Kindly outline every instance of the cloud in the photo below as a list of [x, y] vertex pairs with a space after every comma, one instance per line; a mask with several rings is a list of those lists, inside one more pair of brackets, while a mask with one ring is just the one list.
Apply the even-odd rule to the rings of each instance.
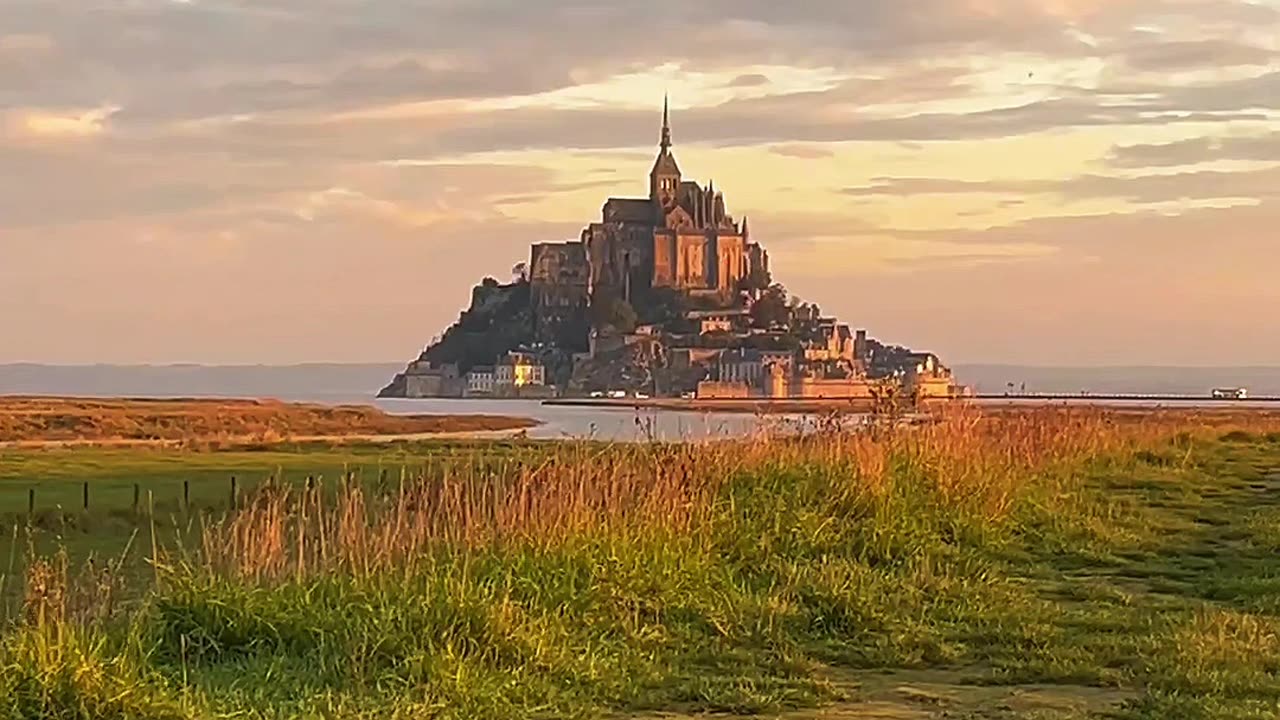
[[335, 212], [364, 217], [389, 223], [421, 228], [446, 222], [453, 216], [446, 208], [439, 205], [433, 208], [408, 208], [393, 202], [372, 197], [362, 192], [343, 187], [333, 187], [307, 195], [295, 210], [297, 217], [308, 222], [313, 222], [320, 216]]
[[[427, 4], [390, 0], [371, 10], [336, 0], [279, 0], [268, 5], [241, 0], [212, 3], [111, 3], [86, 14], [78, 0], [8, 0], [5, 21], [16, 33], [44, 35], [77, 53], [43, 69], [43, 82], [23, 88], [44, 104], [97, 102], [103, 87], [128, 94], [120, 102], [144, 118], [189, 108], [210, 113], [217, 102], [264, 104], [361, 102], [376, 99], [441, 99], [526, 93], [583, 84], [635, 69], [673, 63], [687, 70], [730, 69], [768, 57], [776, 65], [853, 67], [924, 59], [990, 47], [1051, 53], [1079, 47], [1063, 17], [1099, 32], [1122, 24], [1141, 11], [1143, 3], [1115, 2], [1102, 14], [1093, 3], [1064, 2], [919, 0], [909, 10], [894, 0], [813, 0], [802, 13], [793, 13], [765, 0], [709, 0], [693, 3], [664, 0], [643, 4], [611, 2], [586, 6], [561, 0], [522, 4], [501, 0]], [[680, 27], [682, 42], [655, 45], [651, 39], [671, 27]], [[162, 87], [175, 94], [167, 98], [153, 91]]]
[[120, 106], [105, 106], [91, 109], [60, 112], [41, 110], [28, 110], [11, 113], [7, 124], [10, 132], [38, 138], [73, 138], [98, 136], [104, 132], [111, 117], [120, 111]]
[[40, 55], [47, 53], [55, 49], [56, 45], [50, 36], [38, 33], [28, 34], [8, 34], [0, 35], [0, 53], [19, 55], [31, 54]]
[[[1178, 290], [1207, 298], [1220, 293], [1271, 296], [1280, 291], [1271, 279], [1270, 266], [1255, 266], [1256, 259], [1265, 255], [1273, 245], [1271, 226], [1280, 219], [1280, 199], [1273, 197], [1253, 204], [1224, 207], [1187, 208], [1178, 211], [1150, 210], [1127, 213], [1102, 213], [1074, 216], [1044, 216], [1000, 227], [935, 231], [898, 231], [897, 235], [905, 238], [942, 239], [959, 244], [978, 243], [1016, 244], [1029, 243], [1057, 248], [1065, 257], [1090, 258], [1094, 273], [1104, 273], [1114, 281], [1130, 274], [1136, 292], [1140, 287], [1169, 302], [1174, 299], [1158, 289], [1176, 276]], [[1215, 276], [1215, 283], [1196, 282], [1211, 275]]]
[[[769, 0], [598, 2], [258, 0], [176, 3], [3, 0], [0, 51], [0, 201], [1, 309], [52, 287], [77, 287], [36, 322], [0, 312], [14, 342], [57, 359], [79, 351], [43, 337], [52, 325], [98, 337], [87, 345], [145, 359], [170, 352], [212, 358], [232, 346], [292, 360], [338, 325], [379, 357], [392, 358], [438, 331], [479, 274], [500, 272], [533, 241], [574, 237], [615, 186], [642, 187], [652, 155], [662, 94], [672, 90], [677, 151], [690, 176], [732, 179], [731, 204], [746, 213], [797, 289], [830, 287], [859, 311], [963, 347], [970, 341], [925, 312], [926, 303], [1015, 321], [997, 302], [1001, 286], [1047, 314], [1065, 292], [1093, 289], [1119, 303], [1120, 278], [1166, 261], [1158, 240], [1175, 236], [1179, 262], [1197, 264], [1190, 232], [1229, 238], [1250, 292], [1264, 296], [1255, 272], [1275, 255], [1259, 228], [1274, 227], [1280, 76], [1275, 63], [1280, 5], [1242, 0], [813, 0], [796, 7]], [[254, 307], [334, 321], [302, 320], [291, 350], [254, 331]], [[1216, 276], [1197, 274], [1192, 294], [1225, 313], [1245, 308]], [[337, 295], [319, 289], [354, 274], [397, 287], [375, 297]], [[104, 274], [129, 285], [86, 319], [73, 311], [101, 288]], [[181, 337], [161, 330], [182, 313], [223, 317]], [[1142, 289], [1182, 311], [1180, 282]], [[878, 297], [838, 282], [830, 268], [851, 268]], [[1029, 320], [1022, 335], [1065, 344], [1069, 326], [1039, 335]], [[183, 300], [148, 310], [147, 286]], [[210, 304], [224, 286], [250, 289], [232, 303]], [[884, 295], [905, 298], [882, 310], [865, 310]], [[1103, 300], [1087, 300], [1095, 317]]]
[[[808, 3], [805, 13], [782, 13], [766, 2], [659, 3], [658, 7], [603, 3], [588, 9], [557, 1], [524, 6], [490, 0], [431, 7], [390, 0], [367, 14], [335, 0], [283, 0], [268, 7], [239, 0], [215, 4], [105, 6], [90, 19], [68, 0], [15, 0], [14, 25], [55, 39], [93, 62], [94, 72], [76, 58], [42, 68], [43, 82], [24, 89], [24, 104], [97, 103], [105, 87], [127, 108], [115, 120], [147, 132], [163, 132], [164, 123], [198, 118], [240, 116], [291, 129], [326, 113], [389, 105], [529, 95], [601, 81], [627, 71], [671, 62], [683, 70], [726, 71], [726, 85], [764, 87], [761, 73], [733, 74], [743, 61], [759, 62], [765, 39], [775, 65], [839, 66], [856, 75], [834, 90], [704, 108], [684, 119], [685, 140], [719, 142], [806, 139], [814, 141], [978, 137], [1061, 125], [1184, 122], [1204, 117], [1169, 117], [1187, 103], [1121, 103], [1103, 91], [1075, 98], [1066, 93], [979, 114], [927, 112], [884, 118], [853, 110], [886, 103], [914, 103], [970, 96], [968, 58], [987, 49], [1073, 58], [1091, 51], [1076, 38], [1080, 30], [1127, 33], [1125, 23], [1142, 16], [1186, 8], [1187, 3], [978, 1], [928, 0], [908, 13], [891, 1]], [[603, 147], [618, 140], [571, 141], [617, 117], [614, 113], [547, 113], [549, 123], [565, 125], [561, 138], [539, 137], [538, 121], [520, 112], [455, 112], [460, 129], [436, 142], [454, 152], [548, 146]], [[659, 51], [646, 40], [654, 34], [653, 12], [697, 35], [699, 40]], [[651, 115], [635, 114], [628, 126], [651, 125]], [[492, 141], [481, 144], [468, 136], [492, 130]], [[1143, 38], [1141, 48], [1165, 47], [1160, 39]], [[122, 34], [99, 31], [118, 24]]]
[[[405, 165], [368, 162], [313, 164], [308, 172], [299, 174], [297, 164], [268, 159], [252, 164], [204, 152], [176, 154], [159, 152], [145, 161], [128, 154], [68, 152], [62, 146], [0, 150], [0, 165], [24, 169], [20, 172], [0, 174], [0, 226], [8, 228], [67, 226], [132, 218], [141, 221], [176, 221], [187, 215], [241, 211], [249, 218], [264, 210], [291, 214], [306, 198], [338, 186], [403, 208], [399, 215], [405, 224], [424, 223], [434, 208], [444, 207], [471, 218], [483, 213], [493, 198], [510, 193], [563, 191], [553, 170], [525, 165], [485, 163], [432, 163]], [[344, 211], [353, 212], [360, 206], [349, 198]], [[397, 213], [383, 212], [378, 218], [389, 222]], [[330, 197], [332, 207], [343, 197]], [[364, 205], [370, 212], [377, 204]]]
[[770, 81], [766, 75], [757, 73], [739, 75], [729, 82], [726, 86], [732, 88], [757, 87], [768, 84]]
[[971, 194], [1017, 195], [1054, 194], [1073, 199], [1108, 199], [1153, 204], [1185, 200], [1207, 201], [1236, 198], [1256, 200], [1280, 195], [1280, 165], [1247, 171], [1227, 171], [1207, 170], [1127, 176], [1085, 175], [1057, 180], [1000, 180], [978, 181], [937, 178], [876, 178], [868, 185], [845, 188], [840, 193], [854, 197]]
[[807, 240], [798, 244], [784, 245], [772, 254], [792, 274], [810, 278], [835, 277], [869, 273], [911, 273], [923, 267], [958, 269], [972, 268], [985, 265], [1042, 261], [1056, 256], [1061, 250], [1053, 245], [1031, 242], [953, 242], [939, 238], [901, 237], [890, 235], [877, 236], [830, 237]]
[[1058, 183], [1042, 181], [976, 181], [936, 178], [876, 178], [868, 185], [844, 188], [840, 192], [845, 195], [856, 197], [872, 197], [890, 195], [980, 193], [997, 193], [1042, 191], [1047, 188], [1058, 187]]
[[[901, 68], [896, 74], [872, 81], [851, 80], [832, 90], [777, 94], [676, 111], [674, 115], [677, 144], [704, 143], [731, 145], [851, 142], [918, 142], [997, 138], [1063, 129], [1216, 124], [1231, 122], [1267, 122], [1280, 94], [1278, 73], [1227, 84], [1180, 88], [1139, 86], [1100, 90], [1065, 89], [1043, 98], [992, 98], [993, 108], [920, 111], [895, 107], [892, 112], [876, 112], [871, 100], [901, 105], [916, 95], [961, 100], [966, 90], [956, 82], [958, 71], [919, 73]], [[647, 145], [655, 133], [656, 111], [610, 107], [476, 109], [422, 106], [403, 108], [401, 112], [351, 117], [338, 123], [262, 118], [224, 127], [220, 141], [232, 146], [270, 145], [282, 149], [304, 144], [308, 153], [337, 150], [326, 140], [338, 132], [398, 145], [396, 153], [428, 156], [545, 148], [601, 149]], [[371, 147], [370, 143], [358, 142], [353, 147]]]
[[790, 144], [783, 144], [770, 147], [770, 151], [780, 156], [803, 159], [815, 159], [828, 158], [834, 155], [833, 151], [818, 145]]
[[1280, 162], [1280, 132], [1261, 135], [1218, 137], [1200, 137], [1164, 144], [1145, 144], [1117, 146], [1108, 157], [1108, 163], [1115, 168], [1140, 168], [1189, 165], [1225, 160]]
[[1148, 37], [1126, 50], [1124, 58], [1128, 66], [1139, 71], [1158, 72], [1215, 67], [1248, 66], [1268, 67], [1273, 65], [1280, 56], [1277, 50], [1223, 38], [1171, 41], [1155, 33], [1144, 33]]

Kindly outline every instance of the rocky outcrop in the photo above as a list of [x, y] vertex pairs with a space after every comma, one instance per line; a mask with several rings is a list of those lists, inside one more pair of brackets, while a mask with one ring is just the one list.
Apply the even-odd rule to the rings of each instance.
[[487, 278], [483, 283], [473, 289], [470, 305], [438, 341], [429, 346], [401, 373], [379, 392], [379, 398], [400, 398], [409, 397], [409, 376], [422, 373], [424, 368], [452, 366], [452, 375], [463, 375], [473, 367], [493, 363], [494, 359], [533, 341], [533, 317], [531, 309], [529, 284], [525, 281], [504, 285]]
[[407, 377], [406, 372], [401, 372], [394, 376], [391, 382], [377, 393], [377, 398], [403, 398], [407, 396]]

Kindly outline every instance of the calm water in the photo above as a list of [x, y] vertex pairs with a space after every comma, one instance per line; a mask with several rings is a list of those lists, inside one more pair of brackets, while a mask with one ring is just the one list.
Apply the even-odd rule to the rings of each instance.
[[[744, 437], [766, 432], [793, 432], [813, 425], [813, 418], [801, 415], [756, 416], [751, 414], [594, 407], [546, 406], [533, 400], [427, 399], [416, 400], [374, 399], [371, 395], [352, 392], [328, 392], [302, 388], [282, 392], [242, 391], [149, 392], [134, 388], [120, 389], [112, 388], [73, 392], [41, 388], [34, 394], [115, 397], [271, 397], [285, 401], [335, 405], [344, 404], [374, 406], [392, 414], [484, 414], [532, 418], [542, 424], [529, 430], [529, 436], [540, 439], [594, 438], [599, 440], [628, 441], [658, 440], [667, 441], [695, 441]], [[1033, 406], [1056, 405], [1103, 405], [1116, 408], [1261, 409], [1280, 410], [1280, 404], [1251, 401], [1216, 401], [1206, 400], [1172, 402], [1074, 400], [1070, 401], [1016, 400], [992, 400], [991, 404]]]
[[[372, 403], [387, 412], [398, 414], [484, 414], [526, 417], [541, 421], [543, 425], [530, 431], [529, 436], [544, 439], [587, 438], [622, 441], [659, 440], [701, 440], [740, 437], [766, 432], [793, 432], [813, 425], [813, 416], [793, 415], [756, 416], [751, 414], [594, 407], [543, 406], [539, 401], [458, 399], [426, 399], [422, 400], [377, 400]], [[1119, 409], [1280, 409], [1276, 403], [1212, 400], [1171, 402], [1114, 401], [1105, 403], [1079, 400], [1049, 402], [1037, 400], [1013, 401], [998, 400], [989, 402], [996, 405], [1041, 406], [1080, 406], [1099, 405]], [[369, 404], [370, 400], [353, 400], [357, 404]]]
[[779, 432], [803, 427], [804, 416], [782, 416], [760, 417], [751, 414], [729, 413], [683, 412], [664, 410], [553, 406], [546, 406], [537, 401], [518, 400], [442, 399], [417, 400], [377, 400], [372, 403], [386, 412], [398, 414], [478, 414], [528, 417], [539, 421], [543, 424], [529, 431], [529, 437], [544, 439], [589, 438], [620, 441], [663, 440], [705, 440], [741, 437], [763, 432]]

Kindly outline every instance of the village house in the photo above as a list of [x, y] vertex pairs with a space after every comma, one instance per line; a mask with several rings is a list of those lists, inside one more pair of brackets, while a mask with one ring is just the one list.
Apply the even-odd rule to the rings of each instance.
[[495, 366], [476, 366], [467, 375], [467, 384], [466, 395], [471, 396], [487, 396], [493, 394], [495, 389]]
[[749, 311], [738, 308], [707, 311], [689, 311], [685, 317], [697, 326], [700, 336], [715, 333], [732, 333], [746, 327], [749, 322]]
[[820, 328], [822, 335], [821, 341], [807, 343], [804, 352], [805, 359], [809, 361], [853, 361], [856, 356], [856, 340], [848, 325], [839, 324], [834, 321], [823, 322]]
[[494, 378], [494, 388], [496, 392], [504, 393], [512, 391], [518, 391], [522, 388], [536, 386], [542, 386], [546, 384], [546, 368], [531, 355], [527, 353], [517, 352], [511, 352], [495, 367]]
[[719, 356], [717, 364], [719, 381], [729, 383], [740, 382], [761, 393], [764, 391], [766, 374], [771, 366], [776, 366], [788, 373], [792, 371], [794, 364], [794, 354], [789, 351], [782, 351], [747, 349], [737, 349], [724, 352]]

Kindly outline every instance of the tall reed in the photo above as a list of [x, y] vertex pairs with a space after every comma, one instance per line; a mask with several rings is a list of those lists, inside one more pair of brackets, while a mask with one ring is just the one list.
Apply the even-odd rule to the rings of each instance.
[[[1228, 421], [1214, 414], [1152, 413], [1129, 418], [1093, 408], [1067, 408], [992, 414], [964, 407], [937, 412], [922, 426], [819, 431], [793, 437], [764, 436], [748, 440], [685, 444], [604, 445], [569, 442], [531, 461], [488, 462], [485, 457], [449, 458], [422, 470], [379, 494], [358, 483], [342, 483], [335, 493], [266, 488], [242, 510], [204, 529], [202, 557], [210, 570], [258, 580], [298, 579], [320, 573], [367, 575], [410, 565], [432, 548], [507, 545], [549, 546], [576, 536], [641, 531], [685, 532], [705, 526], [726, 483], [744, 474], [816, 467], [839, 478], [837, 492], [869, 501], [890, 491], [893, 484], [909, 476], [944, 503], [967, 507], [991, 521], [1007, 515], [1023, 488], [1048, 467], [1063, 466], [1157, 443], [1177, 433], [1208, 432]], [[1256, 416], [1250, 421], [1260, 428], [1280, 425], [1271, 416]]]

